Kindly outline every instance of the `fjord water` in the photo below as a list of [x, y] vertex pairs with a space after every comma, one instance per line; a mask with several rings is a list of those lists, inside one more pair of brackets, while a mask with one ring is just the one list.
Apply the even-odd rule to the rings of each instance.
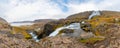
[[10, 23], [11, 26], [17, 26], [28, 25], [33, 25], [35, 23]]

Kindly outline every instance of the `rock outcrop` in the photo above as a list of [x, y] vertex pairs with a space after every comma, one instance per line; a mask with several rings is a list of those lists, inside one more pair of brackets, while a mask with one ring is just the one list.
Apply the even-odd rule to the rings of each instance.
[[10, 26], [8, 22], [2, 18], [0, 18], [0, 31], [10, 31]]
[[5, 34], [7, 33], [2, 34], [4, 33], [0, 33], [0, 48], [42, 48], [42, 46], [37, 43], [33, 42], [34, 41], [23, 39], [24, 38], [19, 38], [16, 36], [22, 37], [17, 34], [15, 35], [9, 33]]
[[94, 47], [101, 48], [119, 48], [120, 46], [120, 36], [119, 38], [120, 34], [120, 25], [116, 24], [112, 24], [110, 28], [109, 26], [109, 29], [105, 31], [104, 32], [104, 36], [106, 36], [106, 39], [102, 41], [98, 42], [97, 41], [94, 45]]
[[88, 48], [88, 47], [81, 43], [76, 40], [76, 39], [69, 37], [57, 36], [58, 37], [45, 38], [41, 40], [40, 44], [42, 44], [42, 47], [45, 48]]

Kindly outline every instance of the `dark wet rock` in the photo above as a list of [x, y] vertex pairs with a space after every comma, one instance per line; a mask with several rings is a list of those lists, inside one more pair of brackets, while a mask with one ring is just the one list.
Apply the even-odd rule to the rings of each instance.
[[52, 22], [48, 22], [48, 23], [44, 25], [43, 29], [39, 35], [38, 38], [43, 38], [50, 35], [50, 33], [51, 33], [56, 29], [62, 26], [63, 26], [62, 22], [54, 21], [50, 21]]
[[49, 24], [47, 24], [44, 26], [44, 30], [40, 33], [42, 34], [39, 34], [38, 38], [40, 39], [45, 37], [48, 36], [50, 36], [48, 35], [54, 31], [53, 28], [53, 26]]
[[34, 23], [31, 27], [33, 27], [33, 30], [37, 32], [38, 35], [42, 33], [44, 29], [44, 28], [48, 22], [55, 21], [54, 19], [39, 19], [34, 21], [35, 25]]

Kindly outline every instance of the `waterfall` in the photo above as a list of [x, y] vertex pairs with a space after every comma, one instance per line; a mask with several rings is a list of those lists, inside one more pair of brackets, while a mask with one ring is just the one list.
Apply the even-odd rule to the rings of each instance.
[[[73, 37], [78, 37], [82, 34], [83, 34], [87, 33], [80, 28], [80, 23], [72, 23], [72, 24], [58, 28], [49, 35], [48, 37], [53, 37], [57, 35], [62, 29], [74, 29], [74, 32], [69, 34], [70, 33], [66, 34], [65, 35]], [[40, 40], [40, 38], [39, 40], [37, 34], [33, 31], [28, 31], [28, 33], [33, 37], [31, 38], [37, 42], [41, 41]], [[63, 34], [64, 34], [64, 33], [63, 32]]]
[[[59, 32], [64, 29], [74, 29], [74, 32], [70, 34], [64, 34], [66, 35], [75, 37], [82, 36], [88, 36], [84, 34], [86, 34], [86, 32], [81, 29], [81, 27], [80, 23], [73, 23], [69, 25], [68, 25], [58, 28], [49, 35], [48, 37], [52, 37], [58, 35]], [[37, 42], [39, 42], [40, 39], [36, 38], [38, 37], [37, 34], [36, 35], [33, 31], [29, 31], [28, 30], [29, 34], [33, 37], [31, 38]], [[91, 15], [90, 15], [88, 19], [90, 19], [95, 16], [98, 15], [100, 15], [100, 12], [98, 11], [93, 11]], [[94, 35], [91, 33], [87, 33], [91, 35], [89, 35], [90, 37]], [[82, 23], [85, 23], [83, 20]]]
[[[76, 30], [75, 30], [73, 34], [69, 35], [72, 36], [77, 36], [85, 32], [80, 28], [80, 23], [73, 23], [67, 26], [64, 26], [57, 29], [50, 34], [49, 37], [54, 36], [55, 36], [63, 29], [78, 29]], [[95, 16], [98, 15], [100, 15], [100, 12], [98, 11], [93, 11], [91, 15], [90, 15], [88, 19], [90, 19]], [[85, 23], [83, 20], [82, 23]]]
[[98, 11], [93, 11], [91, 15], [90, 15], [88, 19], [90, 19], [95, 16], [98, 15], [100, 15], [100, 12]]
[[36, 33], [33, 31], [28, 31], [28, 33], [33, 37], [31, 38], [37, 42], [39, 42], [39, 39], [36, 37], [38, 37]]
[[55, 36], [63, 29], [80, 29], [80, 23], [73, 23], [67, 26], [64, 26], [57, 29], [50, 34], [49, 37], [54, 36]]

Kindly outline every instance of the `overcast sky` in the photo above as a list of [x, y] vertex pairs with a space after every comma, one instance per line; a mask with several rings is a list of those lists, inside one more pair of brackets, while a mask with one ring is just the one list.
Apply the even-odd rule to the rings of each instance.
[[56, 19], [65, 18], [70, 15], [73, 14], [85, 11], [96, 10], [107, 10], [120, 11], [120, 0], [0, 0], [0, 17], [1, 17], [7, 20], [8, 22], [19, 21], [33, 20], [38, 19]]

